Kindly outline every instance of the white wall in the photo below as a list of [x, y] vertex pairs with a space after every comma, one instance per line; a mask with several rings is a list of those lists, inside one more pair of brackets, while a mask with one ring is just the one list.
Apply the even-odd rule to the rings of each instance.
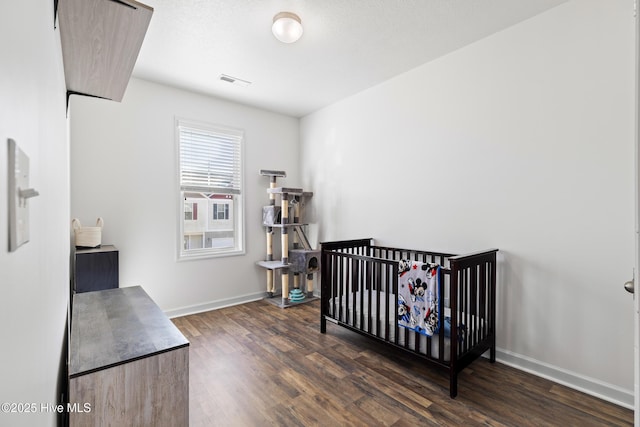
[[[266, 247], [262, 218], [262, 206], [268, 204], [269, 178], [258, 175], [260, 169], [286, 170], [288, 177], [278, 182], [291, 186], [298, 185], [298, 120], [293, 118], [132, 78], [122, 103], [72, 96], [70, 113], [71, 131], [71, 214], [90, 226], [98, 216], [104, 217], [103, 244], [113, 244], [119, 249], [121, 286], [141, 285], [160, 307], [171, 315], [210, 308], [263, 296], [266, 289], [266, 275], [254, 262], [265, 259]], [[243, 129], [245, 133], [244, 158], [245, 176], [246, 254], [241, 256], [176, 262], [178, 214], [175, 124], [176, 117]]]
[[492, 247], [500, 248], [497, 339], [500, 359], [626, 405], [632, 405], [633, 373], [633, 306], [631, 296], [623, 291], [622, 283], [631, 278], [634, 255], [634, 32], [633, 1], [575, 0], [301, 119], [302, 167], [303, 184], [314, 192], [314, 216], [321, 223], [317, 230], [320, 240], [374, 237], [379, 243], [404, 247], [463, 252]]
[[[0, 317], [2, 349], [0, 353], [0, 402], [37, 403], [37, 413], [20, 414], [0, 412], [0, 425], [25, 426], [56, 424], [56, 414], [40, 410], [40, 404], [54, 404], [60, 401], [59, 377], [63, 374], [69, 282], [69, 215], [68, 146], [65, 111], [65, 90], [59, 34], [53, 27], [53, 1], [31, 1], [0, 2], [0, 190], [0, 286], [2, 290], [0, 301]], [[30, 241], [14, 252], [8, 252], [7, 138], [13, 138], [30, 159], [30, 183], [41, 195], [30, 201]]]

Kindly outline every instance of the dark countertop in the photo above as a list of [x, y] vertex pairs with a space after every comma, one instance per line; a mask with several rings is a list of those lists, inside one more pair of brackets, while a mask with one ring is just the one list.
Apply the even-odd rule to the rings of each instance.
[[118, 249], [113, 245], [101, 245], [100, 247], [92, 248], [76, 248], [75, 251], [76, 254], [103, 253], [106, 252], [111, 252], [118, 251]]
[[73, 298], [72, 322], [70, 342], [69, 369], [69, 376], [74, 377], [189, 345], [189, 342], [140, 286], [136, 286], [75, 294]]

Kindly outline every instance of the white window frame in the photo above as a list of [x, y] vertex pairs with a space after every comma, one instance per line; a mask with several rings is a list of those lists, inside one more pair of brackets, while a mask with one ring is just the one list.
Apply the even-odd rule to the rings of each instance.
[[[175, 124], [176, 157], [177, 169], [177, 199], [178, 213], [177, 240], [176, 244], [178, 261], [240, 255], [245, 254], [244, 184], [244, 131], [239, 129], [202, 122], [176, 117]], [[235, 171], [234, 188], [226, 188], [210, 186], [189, 186], [189, 191], [207, 194], [232, 194], [234, 234], [234, 246], [226, 248], [208, 248], [184, 249], [185, 229], [185, 193], [182, 181], [181, 140], [181, 128], [192, 128], [203, 132], [225, 136], [238, 142], [239, 154], [239, 171]], [[198, 212], [198, 217], [208, 216], [208, 212]], [[204, 229], [203, 233], [208, 232]]]

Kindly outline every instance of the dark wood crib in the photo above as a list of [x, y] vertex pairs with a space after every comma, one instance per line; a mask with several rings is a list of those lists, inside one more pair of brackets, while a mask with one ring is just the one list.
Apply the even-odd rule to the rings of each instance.
[[[496, 273], [496, 249], [462, 255], [374, 246], [373, 239], [321, 242], [321, 332], [326, 334], [326, 321], [331, 322], [413, 354], [430, 364], [449, 372], [451, 399], [457, 395], [457, 376], [460, 371], [485, 352], [490, 351], [490, 361], [495, 363]], [[448, 333], [443, 333], [443, 327], [438, 334], [429, 337], [400, 326], [398, 322], [398, 280], [400, 259], [440, 264], [440, 313], [449, 318], [450, 325]]]

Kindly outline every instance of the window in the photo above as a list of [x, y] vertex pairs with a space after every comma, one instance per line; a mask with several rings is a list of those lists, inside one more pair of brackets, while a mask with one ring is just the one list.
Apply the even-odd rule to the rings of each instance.
[[197, 208], [198, 204], [197, 203], [189, 202], [185, 201], [185, 208], [184, 212], [185, 214], [184, 219], [187, 220], [197, 220]]
[[216, 220], [229, 220], [229, 204], [227, 203], [222, 204], [218, 203], [214, 203], [213, 206], [213, 219]]
[[196, 258], [243, 253], [244, 247], [243, 229], [242, 172], [242, 153], [243, 135], [242, 131], [178, 119], [177, 124], [177, 138], [179, 165], [179, 196], [181, 211], [179, 229], [179, 259]]

